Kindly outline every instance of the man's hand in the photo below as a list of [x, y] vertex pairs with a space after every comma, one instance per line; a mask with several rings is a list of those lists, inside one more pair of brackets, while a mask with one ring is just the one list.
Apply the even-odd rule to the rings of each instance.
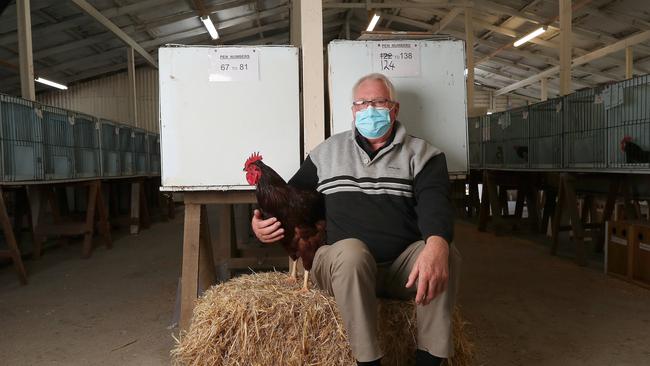
[[425, 247], [418, 256], [409, 276], [406, 286], [408, 288], [412, 287], [417, 280], [418, 282], [415, 300], [417, 305], [428, 305], [435, 297], [444, 292], [447, 287], [449, 273], [448, 268], [449, 245], [443, 237], [435, 236], [430, 236], [427, 240]]
[[282, 239], [284, 236], [284, 230], [281, 226], [281, 222], [280, 222], [274, 217], [264, 220], [262, 219], [261, 212], [256, 209], [253, 216], [251, 224], [252, 229], [258, 239], [263, 243], [267, 244], [275, 242]]

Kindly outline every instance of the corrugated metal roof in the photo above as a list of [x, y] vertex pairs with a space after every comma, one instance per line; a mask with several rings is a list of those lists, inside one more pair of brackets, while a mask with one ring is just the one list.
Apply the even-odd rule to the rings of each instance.
[[[203, 44], [285, 44], [289, 42], [289, 0], [87, 0], [155, 57], [157, 48], [166, 43]], [[558, 0], [474, 0], [475, 58], [484, 62], [476, 66], [477, 82], [486, 87], [501, 88], [558, 64], [558, 35], [557, 30]], [[126, 69], [125, 44], [70, 1], [44, 0], [31, 0], [33, 44], [36, 74], [69, 84]], [[574, 0], [573, 25], [573, 57], [584, 54], [640, 31], [650, 30], [650, 1], [630, 0]], [[456, 6], [462, 6], [462, 0], [450, 0], [447, 7], [413, 8], [405, 7], [381, 9], [383, 16], [377, 29], [407, 31], [435, 30]], [[324, 0], [324, 42], [345, 37], [348, 25], [351, 39], [357, 38], [368, 22], [369, 10], [362, 8], [345, 8], [352, 3], [366, 4], [360, 0]], [[574, 89], [624, 77], [624, 55], [620, 52], [575, 68], [572, 75]], [[0, 64], [18, 64], [15, 5], [11, 3], [0, 16]], [[15, 94], [19, 92], [19, 77], [12, 67], [0, 66], [0, 92]], [[650, 68], [650, 42], [634, 45], [635, 73], [647, 73]], [[537, 43], [529, 43], [516, 49], [507, 46], [519, 37], [537, 28], [542, 24], [550, 24], [552, 29], [537, 39]], [[212, 41], [198, 18], [202, 7], [208, 12], [219, 30], [220, 40]], [[461, 39], [465, 36], [463, 12], [461, 10], [442, 32]], [[532, 97], [539, 96], [539, 85], [532, 85], [515, 92]], [[401, 6], [410, 2], [420, 5], [427, 2], [422, 0], [403, 0], [393, 2]], [[550, 80], [550, 96], [557, 91], [557, 81]], [[145, 63], [141, 57], [135, 57], [139, 64]], [[37, 91], [48, 90], [39, 84]]]

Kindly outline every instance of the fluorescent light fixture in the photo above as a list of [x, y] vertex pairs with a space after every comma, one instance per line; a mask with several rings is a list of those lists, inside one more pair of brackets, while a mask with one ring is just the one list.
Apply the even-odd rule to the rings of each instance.
[[490, 115], [494, 112], [489, 111], [487, 111], [487, 115]]
[[369, 24], [367, 28], [367, 31], [373, 31], [378, 22], [380, 18], [380, 15], [377, 13], [375, 13]]
[[219, 39], [219, 35], [215, 26], [211, 19], [208, 15], [204, 16], [200, 18], [210, 35], [213, 40]]
[[546, 31], [546, 27], [540, 27], [534, 31], [518, 40], [514, 43], [514, 47], [518, 47], [523, 44], [542, 34]]
[[63, 90], [67, 90], [69, 88], [65, 85], [61, 84], [39, 77], [35, 79], [35, 81], [46, 85], [51, 86], [55, 88]]

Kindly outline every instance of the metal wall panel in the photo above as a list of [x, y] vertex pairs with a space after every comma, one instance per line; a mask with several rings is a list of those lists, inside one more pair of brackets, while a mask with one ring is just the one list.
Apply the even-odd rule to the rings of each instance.
[[37, 101], [43, 104], [72, 110], [134, 126], [150, 131], [158, 132], [158, 71], [148, 67], [139, 67], [136, 71], [137, 117], [137, 124], [129, 120], [128, 97], [128, 74], [124, 72], [72, 85], [65, 91], [55, 91], [37, 94]]

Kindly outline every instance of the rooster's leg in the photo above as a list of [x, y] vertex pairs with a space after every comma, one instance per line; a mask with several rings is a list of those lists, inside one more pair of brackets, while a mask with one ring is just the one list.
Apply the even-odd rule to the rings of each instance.
[[303, 286], [299, 292], [303, 293], [308, 292], [309, 292], [308, 283], [309, 275], [309, 271], [305, 270], [304, 273], [304, 277]]
[[287, 280], [287, 282], [292, 283], [296, 283], [297, 281], [297, 273], [296, 275], [297, 269], [297, 261], [291, 260], [291, 266], [290, 264], [291, 269], [289, 277]]

